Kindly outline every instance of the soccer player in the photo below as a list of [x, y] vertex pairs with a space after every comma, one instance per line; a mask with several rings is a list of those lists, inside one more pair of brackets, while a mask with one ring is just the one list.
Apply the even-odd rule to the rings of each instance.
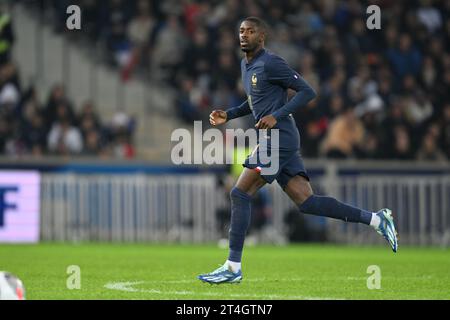
[[[316, 93], [300, 75], [289, 67], [283, 59], [265, 49], [264, 45], [267, 29], [265, 22], [256, 17], [248, 17], [240, 23], [239, 34], [241, 50], [246, 54], [241, 63], [242, 80], [248, 99], [239, 106], [226, 111], [216, 110], [210, 114], [210, 123], [215, 127], [233, 119], [253, 113], [257, 129], [279, 129], [278, 157], [274, 160], [279, 161], [279, 168], [276, 174], [265, 174], [262, 170], [267, 164], [259, 162], [255, 151], [245, 161], [243, 171], [230, 193], [231, 203], [231, 222], [229, 234], [229, 257], [222, 266], [210, 273], [199, 275], [198, 279], [210, 283], [233, 283], [242, 281], [241, 261], [245, 237], [250, 221], [250, 207], [251, 197], [263, 186], [276, 180], [285, 192], [295, 203], [302, 213], [330, 217], [348, 222], [361, 223], [371, 226], [388, 241], [393, 251], [397, 251], [397, 235], [390, 209], [383, 209], [374, 213], [345, 204], [331, 197], [314, 195], [300, 153], [300, 137], [292, 113], [316, 97]], [[287, 92], [289, 88], [296, 91], [296, 95], [287, 102]], [[262, 139], [268, 139], [267, 135], [257, 137], [260, 145]]]

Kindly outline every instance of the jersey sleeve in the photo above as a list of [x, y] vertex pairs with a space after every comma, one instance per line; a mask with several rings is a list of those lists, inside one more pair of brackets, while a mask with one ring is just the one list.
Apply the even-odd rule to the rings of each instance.
[[273, 84], [278, 85], [286, 89], [293, 89], [298, 93], [285, 105], [271, 114], [278, 120], [283, 117], [285, 117], [297, 110], [296, 109], [305, 105], [311, 100], [316, 97], [316, 93], [303, 77], [295, 71], [290, 68], [286, 62], [286, 61], [279, 57], [276, 56], [266, 63], [265, 68], [268, 81]]
[[251, 110], [248, 103], [248, 100], [245, 100], [240, 106], [233, 108], [229, 109], [226, 111], [227, 115], [227, 121], [237, 118], [247, 115], [251, 113]]
[[290, 88], [298, 92], [305, 87], [305, 82], [301, 76], [289, 66], [285, 60], [279, 57], [275, 56], [265, 63], [265, 69], [267, 76], [267, 78], [270, 83], [278, 85], [286, 89]]

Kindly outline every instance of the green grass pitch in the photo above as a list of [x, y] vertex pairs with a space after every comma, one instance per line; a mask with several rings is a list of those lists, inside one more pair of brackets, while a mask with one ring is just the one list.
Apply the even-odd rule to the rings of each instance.
[[[223, 299], [296, 299], [450, 299], [450, 252], [446, 249], [401, 247], [396, 255], [386, 246], [381, 247], [338, 246], [332, 245], [293, 245], [284, 247], [260, 246], [246, 248], [244, 255], [243, 273], [244, 279], [241, 284], [211, 285], [202, 283], [196, 279], [197, 274], [211, 271], [226, 259], [227, 251], [214, 245], [97, 244], [84, 244], [74, 245], [45, 243], [36, 245], [0, 245], [0, 269], [15, 274], [24, 281], [27, 299], [204, 299], [212, 300]], [[76, 264], [81, 270], [81, 290], [68, 290], [67, 285], [67, 267]], [[367, 289], [367, 267], [375, 264], [381, 269], [381, 289]]]

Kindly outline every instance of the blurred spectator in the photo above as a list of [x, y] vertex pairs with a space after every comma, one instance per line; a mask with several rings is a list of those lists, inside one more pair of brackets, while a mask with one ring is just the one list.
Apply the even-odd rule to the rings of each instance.
[[326, 119], [322, 118], [316, 121], [311, 121], [307, 122], [304, 134], [302, 139], [301, 146], [301, 151], [304, 157], [315, 157], [319, 152], [319, 147], [325, 133], [327, 124]]
[[407, 100], [406, 115], [411, 124], [417, 126], [421, 124], [431, 117], [433, 113], [433, 106], [422, 91], [418, 91], [414, 96], [407, 96], [406, 99]]
[[6, 108], [10, 110], [10, 111], [14, 111], [15, 108], [18, 103], [20, 98], [20, 94], [15, 86], [16, 85], [10, 84], [12, 83], [8, 83], [4, 85], [3, 85], [1, 90], [0, 93], [0, 105], [4, 108]]
[[319, 76], [315, 71], [315, 60], [314, 56], [312, 52], [308, 50], [304, 50], [302, 56], [299, 57], [300, 62], [299, 63], [300, 65], [299, 70], [304, 78], [310, 83], [310, 85], [318, 89], [317, 90], [321, 89], [320, 88], [319, 82], [320, 82]]
[[420, 76], [420, 80], [424, 87], [427, 91], [431, 90], [435, 84], [438, 74], [436, 68], [435, 63], [432, 57], [427, 55], [424, 59], [424, 63], [421, 72]]
[[399, 38], [399, 43], [397, 48], [392, 48], [387, 50], [387, 56], [391, 64], [396, 75], [400, 79], [409, 74], [416, 75], [418, 74], [421, 67], [421, 55], [418, 49], [413, 46], [410, 34], [402, 33]]
[[18, 80], [17, 70], [14, 64], [7, 62], [0, 67], [0, 108], [1, 112], [13, 115], [19, 111], [18, 106], [21, 97], [19, 79]]
[[201, 88], [199, 88], [191, 77], [183, 77], [181, 81], [181, 87], [182, 91], [179, 94], [177, 100], [177, 106], [179, 113], [181, 117], [186, 123], [190, 124], [196, 120], [201, 120], [202, 116], [201, 112], [202, 106], [207, 105], [208, 98], [202, 92]]
[[409, 160], [413, 158], [413, 153], [410, 136], [408, 131], [405, 126], [398, 125], [394, 129], [393, 134], [394, 132], [394, 141], [392, 153], [390, 157], [393, 159], [402, 160]]
[[215, 85], [222, 85], [231, 90], [234, 90], [236, 85], [236, 80], [240, 76], [237, 70], [232, 67], [238, 63], [234, 58], [232, 52], [228, 51], [224, 51], [219, 53], [217, 66], [213, 71], [214, 76], [213, 81]]
[[47, 131], [44, 120], [41, 114], [35, 112], [31, 117], [29, 123], [27, 123], [25, 132], [27, 133], [23, 135], [24, 142], [29, 152], [33, 155], [43, 155], [46, 149], [46, 143]]
[[417, 153], [416, 158], [417, 160], [432, 161], [444, 161], [446, 160], [446, 156], [439, 148], [437, 144], [436, 138], [434, 137], [432, 133], [427, 133], [423, 138], [421, 147], [420, 148]]
[[115, 139], [113, 143], [113, 153], [115, 157], [115, 158], [122, 159], [130, 159], [135, 157], [135, 151], [133, 146], [130, 140], [130, 136], [125, 128], [122, 128], [117, 131], [115, 135]]
[[332, 121], [322, 146], [322, 151], [327, 157], [334, 158], [348, 158], [353, 156], [355, 152], [360, 146], [363, 140], [364, 134], [364, 128], [361, 121], [357, 118], [353, 109], [348, 107], [347, 110]]
[[381, 97], [377, 94], [371, 94], [367, 98], [357, 105], [355, 109], [355, 113], [358, 117], [362, 117], [371, 120], [369, 121], [364, 121], [364, 124], [367, 130], [375, 130], [378, 125], [377, 121], [375, 118], [376, 115], [382, 113], [384, 110], [384, 103]]
[[58, 121], [54, 123], [50, 132], [48, 136], [48, 147], [49, 151], [54, 153], [58, 155], [65, 155], [78, 154], [82, 152], [83, 146], [83, 142], [81, 133], [78, 128], [74, 127], [71, 123], [69, 119], [61, 114], [61, 116]]
[[375, 93], [377, 89], [377, 85], [375, 81], [371, 79], [369, 67], [365, 65], [361, 65], [357, 70], [355, 75], [349, 79], [348, 86], [348, 95], [353, 103], [359, 103], [366, 98]]
[[356, 156], [357, 158], [366, 159], [378, 159], [382, 158], [382, 153], [379, 137], [373, 133], [367, 133], [364, 138], [363, 142], [361, 143], [360, 148], [356, 150]]
[[183, 69], [191, 76], [195, 76], [206, 71], [206, 72], [211, 70], [213, 60], [214, 60], [212, 49], [208, 42], [208, 37], [207, 30], [203, 28], [199, 28], [193, 36], [193, 40], [189, 44], [186, 49], [184, 53], [183, 61], [189, 61], [189, 63], [183, 65]]
[[122, 0], [109, 0], [107, 6], [102, 6], [102, 12], [100, 17], [101, 29], [102, 35], [106, 41], [107, 47], [112, 54], [110, 62], [121, 66], [125, 65], [129, 61], [130, 57], [131, 44], [127, 34], [127, 28], [130, 18], [130, 7]]
[[157, 72], [161, 78], [173, 81], [175, 78], [176, 69], [183, 63], [182, 57], [183, 51], [186, 45], [186, 37], [182, 30], [179, 20], [179, 17], [175, 15], [170, 15], [167, 20], [161, 28], [156, 37], [151, 59], [151, 63], [152, 65], [151, 70]]
[[149, 49], [150, 45], [150, 40], [154, 30], [156, 29], [157, 22], [153, 15], [151, 6], [149, 1], [145, 0], [139, 0], [137, 3], [137, 14], [128, 25], [127, 36], [130, 40], [131, 44], [131, 50], [129, 58], [123, 64], [124, 67], [122, 75], [123, 79], [128, 80], [131, 74], [140, 62], [143, 61], [147, 62], [145, 54]]
[[114, 114], [111, 122], [110, 131], [110, 137], [112, 153], [115, 158], [125, 159], [129, 159], [134, 157], [136, 152], [134, 147], [132, 143], [132, 133], [134, 132], [135, 124], [135, 120], [124, 112], [123, 111], [119, 111]]
[[274, 35], [273, 40], [269, 42], [268, 49], [279, 55], [283, 57], [289, 65], [293, 68], [298, 69], [299, 67], [298, 62], [299, 64], [298, 56], [299, 52], [294, 43], [288, 26], [284, 25], [280, 26]]
[[101, 147], [101, 143], [99, 133], [95, 130], [90, 130], [84, 133], [84, 146], [82, 154], [88, 156], [95, 156], [100, 155], [101, 151], [102, 151]]
[[137, 3], [137, 16], [133, 17], [127, 29], [128, 37], [131, 41], [134, 46], [138, 47], [142, 47], [146, 45], [150, 39], [150, 37], [157, 23], [153, 15], [152, 9], [149, 1], [145, 0], [139, 0]]
[[[44, 110], [45, 118], [47, 122], [47, 126], [51, 127], [53, 123], [57, 120], [58, 114], [58, 109], [60, 109], [59, 112], [65, 112], [70, 122], [75, 120], [75, 114], [72, 105], [66, 96], [65, 88], [62, 85], [58, 84], [53, 86], [49, 96], [48, 101]], [[66, 109], [63, 111], [61, 109]]]
[[421, 6], [417, 10], [417, 16], [419, 20], [422, 24], [426, 26], [427, 30], [431, 33], [433, 33], [438, 30], [442, 27], [442, 18], [440, 13], [438, 9], [432, 6], [432, 0], [420, 0]]
[[83, 136], [86, 136], [86, 133], [93, 130], [95, 131], [99, 131], [103, 128], [99, 117], [95, 110], [93, 103], [90, 101], [88, 101], [83, 104], [77, 120], [78, 125], [80, 128]]

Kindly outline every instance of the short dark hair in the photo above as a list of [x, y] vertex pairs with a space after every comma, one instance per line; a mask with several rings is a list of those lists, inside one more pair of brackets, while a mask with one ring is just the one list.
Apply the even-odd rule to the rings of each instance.
[[267, 23], [262, 19], [254, 16], [250, 16], [242, 20], [243, 21], [248, 21], [254, 23], [257, 27], [259, 29], [264, 33], [267, 34], [269, 29]]

